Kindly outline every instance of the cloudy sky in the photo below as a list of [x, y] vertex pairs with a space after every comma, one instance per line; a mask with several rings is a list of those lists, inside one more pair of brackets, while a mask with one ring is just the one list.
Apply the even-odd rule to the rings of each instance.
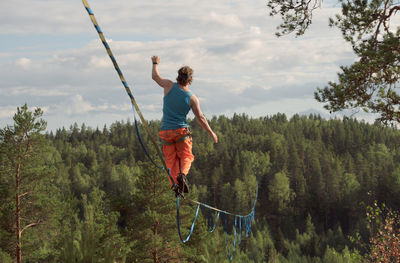
[[[339, 6], [324, 6], [315, 12], [313, 24], [304, 36], [297, 38], [290, 36], [278, 38], [274, 35], [280, 20], [269, 16], [265, 1], [261, 0], [167, 0], [90, 0], [89, 3], [104, 33], [132, 91], [146, 119], [161, 119], [162, 91], [151, 79], [151, 55], [157, 55], [161, 57], [160, 72], [163, 77], [175, 79], [177, 68], [189, 64], [195, 71], [192, 91], [199, 97], [202, 108], [206, 116], [221, 115], [231, 116], [234, 112], [247, 114], [253, 117], [270, 115], [280, 112], [289, 115], [313, 111], [328, 113], [312, 98], [316, 87], [324, 87], [328, 81], [334, 81], [340, 65], [349, 65], [355, 58], [349, 45], [343, 41], [339, 31], [328, 27], [328, 18], [339, 12]], [[44, 111], [44, 118], [48, 123], [48, 128], [54, 130], [63, 126], [67, 128], [75, 122], [84, 123], [92, 127], [103, 127], [117, 121], [132, 119], [133, 115], [128, 97], [80, 0], [15, 0], [1, 2], [0, 16], [0, 127], [10, 124], [17, 107], [27, 103], [29, 107], [41, 107]]]

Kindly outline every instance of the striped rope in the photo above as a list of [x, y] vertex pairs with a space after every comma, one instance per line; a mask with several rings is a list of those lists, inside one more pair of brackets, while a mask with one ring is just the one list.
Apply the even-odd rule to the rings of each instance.
[[[117, 72], [121, 81], [124, 86], [127, 93], [130, 99], [133, 108], [138, 114], [144, 127], [148, 134], [153, 144], [162, 163], [162, 166], [169, 175], [168, 170], [165, 161], [161, 152], [151, 132], [149, 127], [140, 110], [135, 100], [119, 66], [111, 50], [111, 49], [106, 40], [103, 33], [94, 16], [94, 14], [86, 0], [82, 0], [83, 3], [97, 32], [113, 64], [115, 69]], [[148, 153], [143, 144], [141, 143], [143, 147], [146, 154]], [[153, 163], [154, 162], [148, 154], [148, 156]], [[135, 116], [135, 124], [136, 122], [136, 114]]]

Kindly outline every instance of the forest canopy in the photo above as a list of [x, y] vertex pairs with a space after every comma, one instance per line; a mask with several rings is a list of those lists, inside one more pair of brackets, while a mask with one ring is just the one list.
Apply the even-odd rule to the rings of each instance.
[[[215, 145], [193, 119], [189, 121], [193, 131], [195, 161], [190, 173], [191, 197], [225, 210], [243, 214], [251, 209], [255, 191], [258, 186], [258, 199], [253, 230], [248, 238], [244, 237], [234, 256], [235, 262], [291, 262], [295, 259], [302, 260], [297, 262], [361, 262], [372, 259], [371, 252], [380, 239], [376, 237], [376, 231], [381, 225], [372, 223], [378, 218], [389, 218], [388, 224], [399, 222], [396, 213], [400, 207], [400, 132], [396, 129], [347, 118], [326, 120], [317, 115], [303, 116], [295, 115], [289, 119], [283, 114], [257, 118], [236, 114], [231, 117], [221, 116], [211, 118], [210, 123], [219, 136], [220, 142]], [[45, 134], [39, 131], [34, 135], [42, 138], [40, 157], [22, 165], [22, 176], [33, 169], [38, 176], [30, 179], [26, 190], [33, 195], [21, 201], [37, 207], [36, 211], [21, 210], [22, 218], [40, 216], [40, 224], [26, 230], [22, 236], [22, 248], [23, 262], [112, 262], [116, 260], [123, 262], [161, 262], [180, 259], [184, 262], [228, 262], [225, 244], [232, 245], [233, 233], [229, 230], [225, 239], [223, 225], [218, 226], [216, 233], [207, 233], [208, 210], [202, 211], [191, 240], [187, 245], [181, 244], [176, 231], [175, 197], [169, 186], [165, 173], [153, 166], [146, 158], [136, 136], [134, 124], [121, 121], [100, 129], [78, 124]], [[0, 183], [0, 257], [3, 262], [12, 262], [16, 255], [15, 215], [14, 211], [15, 183], [7, 153], [12, 147], [1, 137]], [[186, 204], [182, 211], [183, 230], [186, 234], [196, 207]], [[160, 122], [153, 121], [148, 124], [155, 135], [159, 128]], [[147, 141], [146, 133], [141, 134], [151, 153], [155, 151]], [[398, 235], [396, 227], [390, 235]], [[367, 214], [375, 211], [374, 218]]]

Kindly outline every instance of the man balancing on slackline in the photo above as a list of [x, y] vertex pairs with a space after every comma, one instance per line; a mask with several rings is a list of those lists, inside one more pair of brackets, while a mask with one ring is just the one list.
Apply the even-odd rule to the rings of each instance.
[[[164, 89], [163, 108], [163, 116], [159, 136], [163, 142], [163, 151], [167, 167], [170, 171], [171, 176], [177, 185], [174, 190], [177, 196], [179, 194], [183, 196], [188, 192], [187, 176], [194, 158], [192, 151], [192, 139], [186, 117], [191, 108], [200, 126], [207, 131], [213, 139], [215, 144], [218, 142], [218, 138], [209, 125], [200, 108], [199, 100], [189, 89], [193, 79], [193, 70], [187, 66], [182, 67], [178, 71], [177, 83], [161, 77], [158, 71], [158, 65], [161, 59], [157, 56], [153, 56], [151, 59], [153, 63], [152, 70], [152, 79], [160, 86]], [[169, 179], [172, 188], [175, 184]]]

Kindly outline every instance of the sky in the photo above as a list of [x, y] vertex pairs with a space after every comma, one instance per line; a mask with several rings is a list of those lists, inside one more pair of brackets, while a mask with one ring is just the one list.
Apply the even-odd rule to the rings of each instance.
[[[231, 116], [235, 113], [246, 114], [251, 117], [270, 116], [279, 112], [289, 115], [318, 112], [329, 118], [329, 113], [313, 97], [317, 87], [325, 87], [329, 81], [335, 81], [340, 65], [348, 65], [356, 60], [350, 45], [343, 40], [339, 29], [328, 27], [328, 18], [340, 12], [339, 5], [323, 6], [315, 11], [312, 24], [306, 34], [297, 38], [293, 35], [278, 38], [274, 35], [281, 19], [270, 17], [265, 1], [259, 0], [195, 0], [88, 0], [89, 4], [110, 46], [144, 116], [147, 120], [162, 119], [162, 90], [151, 78], [151, 56], [158, 55], [161, 60], [159, 70], [162, 77], [175, 80], [179, 68], [187, 64], [195, 70], [191, 89], [199, 98], [202, 110], [208, 118], [221, 115]], [[83, 124], [95, 128], [121, 121], [133, 120], [133, 114], [129, 99], [81, 1], [77, 0], [15, 0], [1, 2], [0, 16], [0, 127], [11, 125], [16, 108], [26, 103], [29, 108], [40, 107], [44, 112], [43, 118], [48, 122], [48, 131], [64, 127], [68, 129], [74, 123]]]

